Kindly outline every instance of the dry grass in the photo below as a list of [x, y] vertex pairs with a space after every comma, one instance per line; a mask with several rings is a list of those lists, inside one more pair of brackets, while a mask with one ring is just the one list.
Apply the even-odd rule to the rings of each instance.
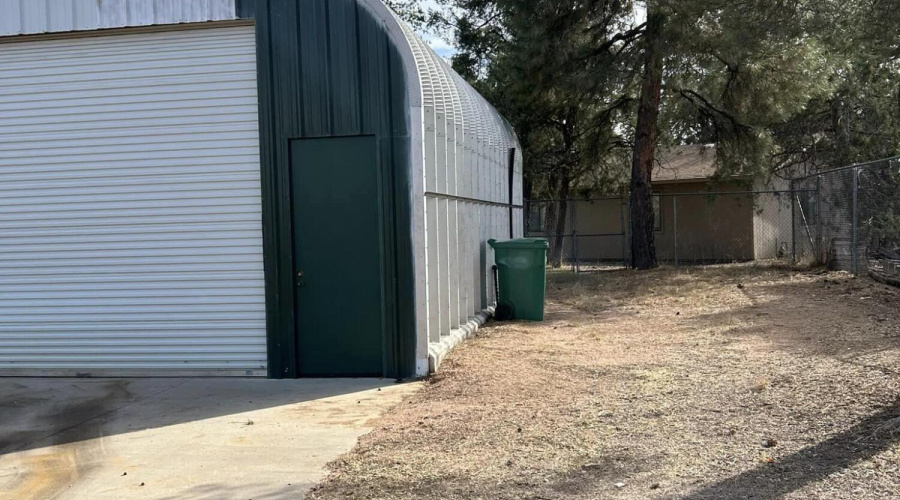
[[650, 499], [791, 498], [841, 499], [900, 498], [900, 410], [900, 291], [867, 279], [853, 280], [844, 275], [739, 266], [664, 270], [643, 273], [620, 271], [590, 275], [552, 274], [549, 290], [547, 322], [494, 324], [453, 353], [443, 372], [382, 422], [380, 429], [365, 437], [355, 451], [333, 465], [333, 475], [311, 495], [317, 499], [355, 498], [376, 499]]

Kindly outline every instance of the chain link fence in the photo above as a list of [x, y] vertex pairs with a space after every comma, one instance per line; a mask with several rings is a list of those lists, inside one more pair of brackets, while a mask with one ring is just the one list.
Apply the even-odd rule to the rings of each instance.
[[870, 274], [878, 280], [900, 284], [900, 158], [890, 158], [813, 174], [795, 179], [791, 188], [808, 194], [798, 198], [798, 207], [813, 209], [820, 216], [810, 220], [796, 220], [801, 226], [795, 235], [795, 243], [802, 246], [798, 254], [799, 259], [827, 265], [830, 269], [847, 271], [856, 274]]
[[[871, 275], [882, 281], [900, 285], [900, 161], [897, 157], [812, 174], [790, 180], [784, 190], [677, 192], [678, 185], [661, 186], [654, 195], [655, 243], [658, 260], [663, 264], [683, 265], [781, 260], [812, 265], [825, 264], [831, 269]], [[572, 269], [579, 272], [630, 266], [630, 244], [627, 195], [584, 199], [526, 201], [525, 231], [527, 236], [547, 238], [550, 244], [548, 259], [550, 267]]]
[[589, 199], [546, 200], [526, 201], [525, 235], [531, 237], [543, 237], [549, 241], [548, 262], [551, 267], [565, 267], [580, 271], [612, 267], [622, 267], [627, 264], [626, 255], [627, 244], [624, 218], [628, 208], [622, 197], [605, 197]]
[[[724, 263], [793, 258], [794, 253], [793, 220], [795, 214], [790, 191], [770, 191], [670, 192], [660, 189], [654, 196], [655, 242], [658, 260], [662, 263], [678, 265]], [[534, 200], [527, 202], [526, 235], [547, 238], [550, 244], [548, 260], [551, 267], [568, 268], [578, 271], [588, 271], [614, 267], [627, 267], [630, 263], [628, 197], [622, 196], [584, 199], [550, 200]]]

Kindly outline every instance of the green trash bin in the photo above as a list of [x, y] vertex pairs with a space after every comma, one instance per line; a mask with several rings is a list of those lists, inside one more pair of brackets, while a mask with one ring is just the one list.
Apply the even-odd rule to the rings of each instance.
[[524, 238], [504, 241], [488, 240], [489, 244], [494, 250], [499, 286], [498, 308], [509, 307], [508, 314], [512, 319], [538, 321], [543, 321], [545, 293], [547, 251], [549, 246], [546, 239], [536, 238]]

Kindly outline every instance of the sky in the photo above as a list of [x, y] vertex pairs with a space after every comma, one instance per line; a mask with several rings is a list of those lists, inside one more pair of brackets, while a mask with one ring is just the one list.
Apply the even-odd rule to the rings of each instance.
[[[456, 48], [440, 37], [432, 33], [419, 33], [429, 44], [436, 53], [443, 58], [448, 59], [456, 53]], [[421, 3], [423, 7], [427, 12], [430, 9], [436, 9], [438, 6], [434, 0], [422, 0]]]
[[[424, 33], [419, 33], [422, 38], [426, 40], [435, 52], [440, 56], [449, 60], [456, 52], [456, 48], [445, 40], [435, 34], [426, 32]], [[639, 24], [646, 21], [646, 7], [643, 1], [638, 0], [635, 4], [634, 9], [635, 24]], [[421, 4], [426, 11], [430, 9], [436, 9], [438, 6], [435, 0], [421, 0]]]
[[443, 58], [448, 59], [456, 53], [456, 48], [441, 38], [435, 35], [426, 33], [422, 35], [436, 53]]

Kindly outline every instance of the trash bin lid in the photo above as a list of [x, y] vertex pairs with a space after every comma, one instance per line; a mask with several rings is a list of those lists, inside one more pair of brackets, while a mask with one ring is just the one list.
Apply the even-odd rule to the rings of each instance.
[[543, 238], [521, 238], [502, 241], [492, 240], [494, 239], [488, 240], [489, 245], [493, 248], [537, 249], [545, 249], [549, 248], [548, 240]]

